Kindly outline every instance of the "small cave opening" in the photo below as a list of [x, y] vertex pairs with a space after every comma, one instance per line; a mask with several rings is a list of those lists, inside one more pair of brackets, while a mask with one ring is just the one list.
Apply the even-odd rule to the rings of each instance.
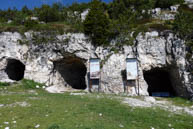
[[9, 78], [9, 79], [17, 81], [22, 80], [24, 76], [25, 69], [25, 65], [20, 61], [16, 59], [8, 59], [7, 64], [5, 71], [7, 74]]
[[147, 82], [148, 86], [148, 91], [150, 96], [167, 97], [172, 97], [176, 95], [175, 91], [173, 87], [170, 75], [169, 70], [161, 68], [155, 68], [148, 71], [145, 71], [143, 72], [145, 81]]
[[85, 77], [87, 72], [87, 69], [85, 65], [81, 59], [76, 57], [68, 57], [61, 60], [57, 61], [54, 62], [54, 66], [56, 70], [57, 71], [58, 71], [66, 83], [72, 87], [74, 89], [82, 89], [82, 90], [86, 89], [87, 86], [86, 85]]

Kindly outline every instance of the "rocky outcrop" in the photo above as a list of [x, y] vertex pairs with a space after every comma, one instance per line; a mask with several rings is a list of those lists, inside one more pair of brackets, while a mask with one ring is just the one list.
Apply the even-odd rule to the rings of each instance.
[[[87, 91], [94, 91], [89, 86], [89, 58], [99, 58], [101, 61], [101, 77], [99, 87], [99, 92], [112, 93], [117, 93], [115, 94], [124, 93], [130, 95], [150, 95], [148, 81], [144, 79], [144, 73], [153, 70], [155, 73], [157, 69], [167, 72], [171, 81], [171, 86], [177, 96], [181, 96], [189, 98], [193, 97], [193, 85], [191, 81], [192, 75], [187, 70], [189, 66], [185, 58], [186, 54], [186, 47], [183, 41], [179, 39], [169, 32], [165, 32], [159, 33], [154, 31], [152, 32], [148, 32], [143, 35], [139, 34], [136, 39], [134, 46], [123, 46], [123, 49], [117, 53], [113, 51], [110, 47], [99, 47], [95, 48], [83, 34], [66, 34], [57, 36], [57, 40], [42, 44], [36, 44], [32, 43], [32, 37], [31, 32], [25, 33], [25, 40], [29, 41], [26, 46], [17, 41], [24, 41], [24, 37], [17, 33], [13, 33], [5, 32], [0, 34], [0, 81], [11, 81], [5, 69], [8, 69], [7, 64], [10, 59], [14, 59], [19, 61], [25, 65], [24, 78], [33, 80], [38, 82], [43, 83], [47, 86], [47, 90], [51, 92], [62, 92], [74, 89], [83, 89]], [[128, 82], [125, 77], [126, 63], [126, 58], [137, 58], [138, 62], [138, 78], [136, 82]], [[77, 84], [81, 84], [78, 87]]]
[[191, 8], [193, 8], [193, 0], [185, 0], [185, 3]]

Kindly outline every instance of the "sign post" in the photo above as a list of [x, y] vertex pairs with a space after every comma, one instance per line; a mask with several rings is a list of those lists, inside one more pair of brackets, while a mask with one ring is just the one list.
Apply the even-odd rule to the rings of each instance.
[[[99, 92], [100, 82], [100, 59], [96, 58], [91, 58], [90, 61], [90, 80], [89, 78], [90, 83], [88, 84], [90, 84], [89, 88], [95, 90], [93, 89], [97, 89]], [[93, 86], [98, 86], [96, 88]]]
[[[139, 81], [138, 78], [138, 74], [137, 59], [135, 58], [127, 58], [126, 61], [126, 74], [127, 78], [126, 82], [128, 83], [128, 81], [131, 82], [135, 81], [135, 87], [136, 85], [136, 80]], [[138, 86], [138, 96], [139, 94], [139, 84]]]

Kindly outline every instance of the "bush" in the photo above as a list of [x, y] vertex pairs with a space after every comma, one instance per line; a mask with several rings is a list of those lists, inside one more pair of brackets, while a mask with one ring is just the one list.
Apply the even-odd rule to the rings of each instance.
[[184, 3], [184, 0], [156, 0], [155, 7], [162, 8], [170, 8], [170, 6], [178, 4], [180, 4]]
[[17, 16], [13, 18], [13, 22], [10, 24], [17, 25], [23, 25], [24, 23], [25, 16], [20, 12], [17, 12], [16, 15]]
[[36, 25], [39, 23], [37, 21], [28, 19], [28, 21], [27, 19], [24, 23], [24, 27], [25, 25], [26, 29], [31, 29]]
[[0, 87], [3, 86], [9, 86], [11, 84], [4, 82], [0, 82]]
[[189, 62], [190, 66], [189, 70], [193, 75], [193, 57], [192, 59], [193, 51], [193, 13], [192, 9], [181, 7], [180, 9], [179, 7], [179, 12], [176, 16], [173, 24], [173, 29], [176, 34], [182, 39], [186, 41], [186, 43], [187, 49], [186, 47], [187, 53], [186, 58]]
[[193, 8], [189, 8], [187, 4], [182, 4], [180, 5], [178, 10], [181, 11], [185, 11], [192, 12], [193, 14]]
[[43, 21], [47, 23], [48, 22], [54, 22], [59, 20], [59, 13], [56, 9], [52, 8], [48, 5], [42, 5], [42, 7], [37, 9], [36, 10], [37, 15], [40, 21]]
[[173, 29], [180, 37], [181, 38], [185, 39], [186, 40], [192, 40], [193, 38], [193, 12], [181, 9], [180, 9], [178, 14], [176, 15], [173, 25]]
[[0, 17], [0, 23], [5, 23], [6, 21], [6, 19], [2, 17]]
[[35, 86], [39, 86], [39, 88], [42, 88], [44, 85], [40, 83], [39, 83], [32, 80], [24, 79], [21, 81], [22, 86], [27, 89], [36, 89], [37, 87]]
[[[134, 17], [141, 17], [146, 18], [150, 16], [148, 13], [148, 10], [153, 9], [155, 4], [155, 1], [153, 0], [114, 0], [113, 2], [109, 4], [109, 8], [108, 10], [111, 18], [116, 19], [118, 19], [122, 16], [126, 17], [128, 20], [132, 20], [129, 18]], [[143, 11], [145, 10], [145, 11], [143, 14], [142, 11]]]
[[170, 30], [173, 29], [168, 26], [169, 25], [161, 24], [150, 24], [149, 27], [150, 31], [153, 30], [159, 31], [160, 32], [166, 30]]

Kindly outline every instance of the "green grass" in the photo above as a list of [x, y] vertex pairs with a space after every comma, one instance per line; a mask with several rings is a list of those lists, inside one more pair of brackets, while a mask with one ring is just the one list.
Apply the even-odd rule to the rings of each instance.
[[9, 86], [11, 84], [4, 82], [0, 82], [0, 87], [5, 86]]
[[4, 23], [0, 23], [0, 32], [18, 32], [23, 33], [24, 29], [25, 29], [24, 26], [20, 25], [16, 25]]
[[20, 86], [26, 89], [36, 89], [36, 86], [40, 86], [38, 87], [41, 88], [45, 85], [44, 84], [38, 83], [32, 80], [23, 79], [22, 81], [21, 79], [21, 83]]
[[185, 98], [177, 97], [171, 97], [167, 98], [161, 97], [156, 97], [155, 99], [159, 101], [167, 101], [171, 102], [172, 105], [184, 107], [188, 107], [193, 106], [193, 102]]
[[176, 97], [172, 98], [168, 98], [168, 100], [172, 102], [174, 104], [178, 106], [193, 106], [193, 102], [188, 100], [184, 98]]
[[[92, 129], [120, 129], [122, 125], [124, 129], [149, 129], [153, 127], [157, 129], [169, 129], [173, 128], [178, 129], [189, 129], [193, 128], [193, 117], [185, 114], [176, 114], [156, 108], [134, 108], [127, 105], [121, 104], [120, 102], [110, 95], [98, 94], [88, 94], [81, 96], [75, 96], [68, 93], [60, 94], [54, 94], [48, 93], [40, 89], [29, 89], [24, 88], [29, 83], [23, 82], [10, 86], [6, 89], [0, 89], [0, 104], [5, 104], [5, 107], [0, 107], [0, 128], [4, 129], [4, 128], [8, 126], [12, 129], [35, 129], [35, 127], [38, 123], [40, 125], [39, 129]], [[17, 105], [13, 107], [8, 105], [18, 102], [24, 102], [24, 101], [31, 105], [26, 107], [17, 106]], [[5, 125], [4, 122], [9, 122], [9, 125]], [[30, 81], [31, 84], [36, 83]], [[16, 120], [16, 123], [11, 123]], [[171, 124], [171, 127], [167, 126]]]

